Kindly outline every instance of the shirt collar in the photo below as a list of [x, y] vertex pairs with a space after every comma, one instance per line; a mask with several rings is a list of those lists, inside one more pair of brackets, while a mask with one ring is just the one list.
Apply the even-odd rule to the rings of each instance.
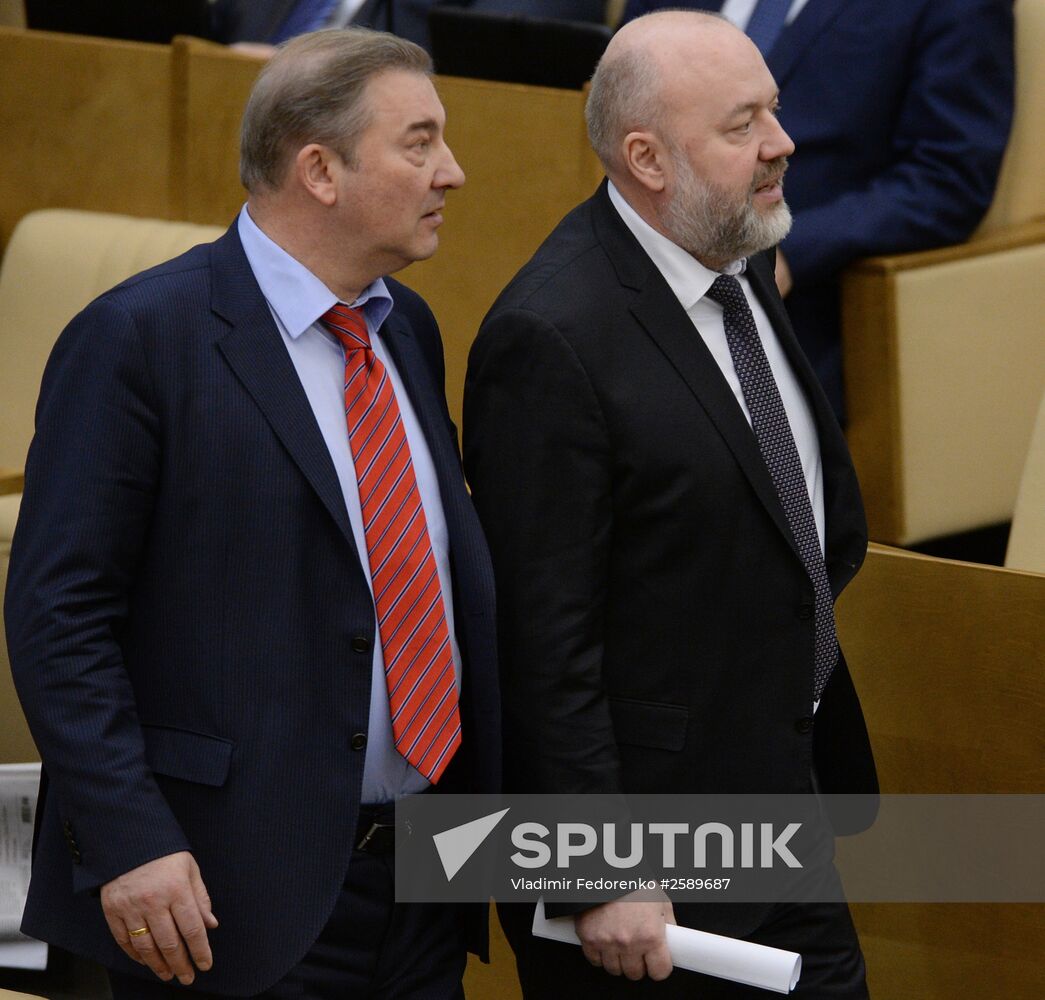
[[[264, 297], [291, 338], [296, 339], [319, 320], [338, 300], [336, 295], [310, 270], [274, 242], [256, 225], [245, 204], [238, 217], [238, 231], [246, 256]], [[362, 308], [372, 332], [377, 332], [393, 308], [393, 299], [383, 279], [378, 278], [366, 288], [350, 306]]]
[[656, 266], [683, 307], [687, 311], [704, 297], [719, 273], [738, 275], [746, 270], [746, 258], [732, 262], [720, 272], [707, 268], [686, 251], [657, 231], [642, 218], [610, 181], [608, 185], [608, 194], [611, 202], [625, 224], [633, 234]]

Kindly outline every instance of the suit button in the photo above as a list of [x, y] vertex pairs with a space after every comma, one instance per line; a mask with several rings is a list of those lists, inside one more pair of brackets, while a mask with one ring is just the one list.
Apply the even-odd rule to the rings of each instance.
[[351, 641], [351, 648], [354, 652], [362, 654], [369, 652], [371, 647], [370, 641], [364, 636], [354, 636]]
[[71, 851], [71, 856], [73, 863], [78, 865], [82, 863], [82, 857], [80, 851], [74, 847]]
[[802, 603], [798, 609], [798, 617], [803, 620], [811, 619], [814, 615], [815, 609], [813, 603]]
[[364, 749], [367, 743], [367, 738], [366, 734], [361, 732], [353, 735], [350, 744], [352, 749], [358, 751]]
[[814, 727], [814, 719], [811, 717], [802, 717], [796, 721], [795, 728], [798, 733], [804, 735], [810, 733]]

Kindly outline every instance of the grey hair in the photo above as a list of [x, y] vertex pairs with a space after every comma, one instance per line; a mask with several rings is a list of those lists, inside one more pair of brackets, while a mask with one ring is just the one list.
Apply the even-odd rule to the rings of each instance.
[[629, 50], [600, 60], [593, 75], [585, 108], [585, 116], [589, 138], [592, 146], [607, 172], [614, 172], [623, 168], [621, 144], [625, 136], [632, 131], [657, 128], [660, 122], [659, 105], [659, 87], [660, 75], [654, 59], [647, 53]]
[[418, 45], [386, 33], [360, 28], [322, 30], [296, 37], [281, 46], [259, 74], [246, 105], [241, 126], [240, 177], [243, 186], [252, 194], [263, 188], [276, 189], [281, 186], [290, 161], [299, 149], [313, 141], [333, 148], [347, 163], [353, 163], [356, 144], [370, 121], [371, 110], [364, 99], [367, 82], [380, 73], [396, 70], [430, 75], [433, 71], [431, 57]]

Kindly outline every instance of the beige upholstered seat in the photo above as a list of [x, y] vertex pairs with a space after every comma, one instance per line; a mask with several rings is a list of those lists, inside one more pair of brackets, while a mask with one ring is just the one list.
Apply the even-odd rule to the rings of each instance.
[[1036, 422], [1023, 471], [1008, 546], [1005, 563], [1007, 567], [1045, 573], [1045, 394], [1043, 394]]
[[1045, 112], [1045, 0], [1017, 0], [1017, 106], [1014, 127], [992, 208], [975, 238], [965, 245], [930, 252], [869, 259], [852, 267], [845, 277], [843, 297], [843, 348], [849, 412], [848, 436], [865, 494], [872, 539], [902, 546], [1011, 519], [1045, 370], [1045, 185], [1041, 184], [1040, 124]]
[[[198, 243], [214, 239], [222, 231], [217, 227], [54, 208], [28, 214], [17, 226], [8, 245], [0, 272], [0, 427], [0, 553], [0, 594], [6, 583], [8, 558], [20, 497], [17, 477], [2, 473], [22, 470], [33, 429], [33, 416], [43, 368], [58, 333], [78, 311], [99, 294], [134, 273], [172, 257]], [[11, 687], [6, 641], [0, 625], [0, 761], [30, 760], [36, 757]]]

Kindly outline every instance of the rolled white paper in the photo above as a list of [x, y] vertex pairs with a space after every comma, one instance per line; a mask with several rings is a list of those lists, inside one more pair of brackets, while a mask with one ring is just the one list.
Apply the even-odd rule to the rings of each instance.
[[[796, 953], [675, 925], [667, 925], [665, 929], [668, 949], [675, 967], [689, 970], [782, 994], [789, 994], [798, 983], [801, 972], [801, 956]], [[535, 936], [572, 944], [581, 944], [575, 929], [573, 916], [546, 918], [543, 899], [539, 899], [535, 910], [532, 931]]]

